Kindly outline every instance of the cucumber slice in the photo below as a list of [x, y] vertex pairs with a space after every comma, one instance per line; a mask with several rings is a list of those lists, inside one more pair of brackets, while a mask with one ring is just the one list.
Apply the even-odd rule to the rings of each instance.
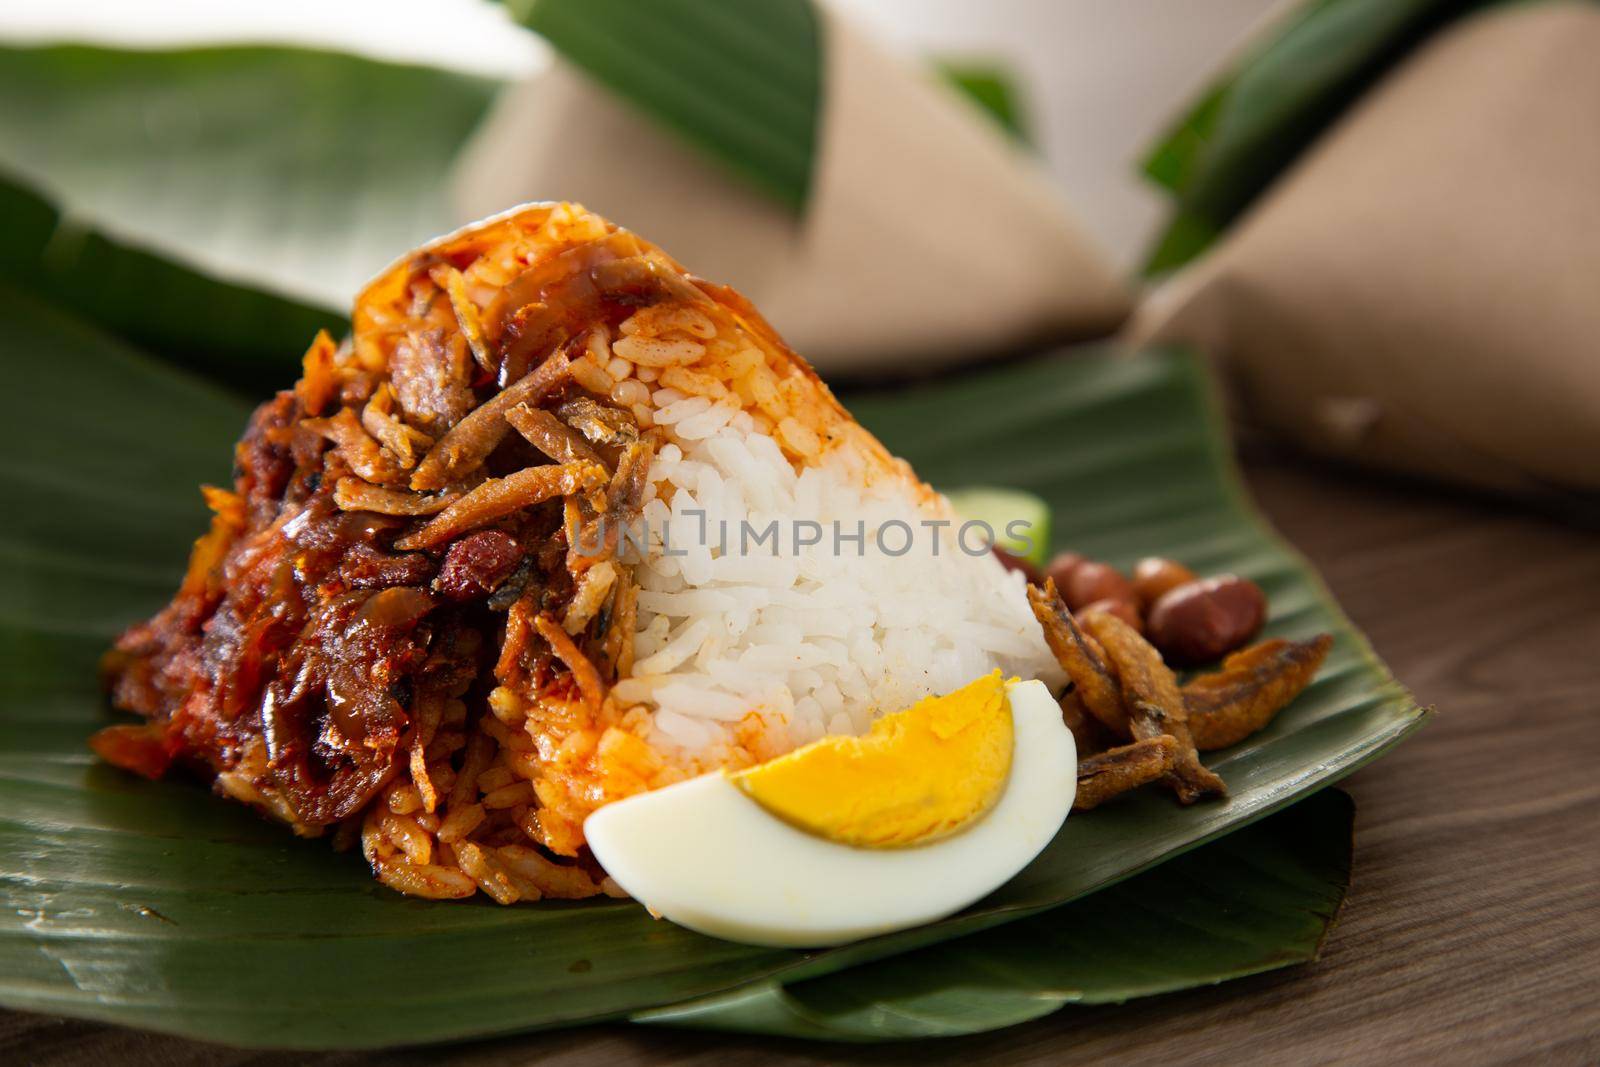
[[971, 487], [946, 492], [947, 499], [958, 515], [965, 520], [986, 522], [994, 531], [996, 547], [1038, 565], [1043, 565], [1049, 548], [1051, 531], [1051, 514], [1048, 505], [1039, 497], [1020, 490], [992, 487]]

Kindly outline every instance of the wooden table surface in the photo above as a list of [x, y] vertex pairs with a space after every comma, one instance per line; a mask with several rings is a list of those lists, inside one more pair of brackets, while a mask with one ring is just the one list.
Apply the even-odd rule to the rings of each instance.
[[1600, 533], [1495, 504], [1309, 468], [1296, 461], [1261, 455], [1247, 460], [1247, 474], [1265, 511], [1323, 572], [1335, 593], [1400, 679], [1438, 713], [1432, 723], [1392, 754], [1346, 781], [1358, 805], [1354, 882], [1340, 919], [1317, 963], [1223, 985], [1111, 1007], [1068, 1009], [1034, 1023], [971, 1038], [881, 1046], [841, 1046], [611, 1026], [414, 1052], [315, 1056], [254, 1054], [87, 1023], [0, 1012], [0, 1062], [168, 1064], [391, 1063], [487, 1065], [716, 1063], [1010, 1064], [1485, 1063], [1515, 1061], [1600, 1064]]

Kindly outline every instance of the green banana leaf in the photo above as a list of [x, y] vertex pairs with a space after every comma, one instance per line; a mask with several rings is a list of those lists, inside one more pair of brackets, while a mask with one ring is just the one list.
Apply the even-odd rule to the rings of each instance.
[[765, 0], [761, 3], [719, 3], [715, 0], [657, 0], [643, 5], [626, 0], [505, 0], [514, 17], [547, 39], [572, 63], [798, 214], [804, 207], [809, 191], [821, 104], [823, 57], [819, 20], [810, 0]]
[[1344, 792], [1327, 789], [1287, 809], [1108, 890], [1018, 922], [791, 986], [761, 982], [725, 995], [636, 1014], [635, 1022], [862, 1042], [952, 1036], [998, 1029], [1047, 1015], [1067, 1004], [1113, 1003], [1266, 971], [1314, 959], [1348, 886], [1354, 805]]
[[947, 60], [936, 63], [936, 70], [952, 85], [960, 90], [998, 123], [1010, 135], [1024, 145], [1032, 145], [1030, 120], [1021, 91], [1012, 72], [1004, 64], [966, 60]]
[[57, 208], [33, 190], [8, 178], [0, 169], [0, 217], [7, 231], [0, 240], [0, 279], [73, 312], [146, 349], [163, 352], [171, 362], [237, 383], [259, 395], [281, 386], [295, 356], [318, 330], [343, 331], [343, 318], [258, 289], [224, 283], [63, 216]]
[[[803, 213], [810, 190], [819, 126], [825, 118], [826, 37], [813, 0], [766, 0], [762, 3], [717, 3], [712, 0], [655, 0], [647, 5], [625, 0], [504, 0], [515, 18], [544, 37], [569, 61], [738, 176], [798, 214]], [[1028, 139], [1016, 89], [1009, 73], [996, 63], [936, 62], [933, 68], [1020, 141]]]
[[[0, 533], [0, 739], [0, 887], [0, 1000], [11, 1006], [103, 1019], [251, 1046], [360, 1047], [434, 1041], [590, 1021], [814, 978], [1046, 912], [1246, 825], [1346, 774], [1404, 736], [1422, 717], [1301, 564], [1253, 517], [1228, 464], [1219, 421], [1199, 363], [1179, 355], [1044, 360], [859, 403], [864, 419], [943, 484], [1005, 480], [1039, 493], [1056, 509], [1061, 540], [1119, 561], [1159, 546], [1208, 570], [1232, 568], [1262, 581], [1277, 608], [1270, 629], [1286, 635], [1333, 629], [1339, 645], [1319, 681], [1268, 730], [1214, 761], [1235, 789], [1229, 801], [1180, 809], [1162, 795], [1139, 796], [1069, 823], [1038, 861], [985, 901], [943, 922], [828, 951], [804, 953], [735, 946], [652, 920], [633, 903], [605, 901], [501, 909], [487, 904], [444, 905], [402, 898], [372, 883], [359, 859], [289, 835], [190, 783], [140, 781], [94, 762], [83, 741], [108, 719], [96, 682], [95, 660], [118, 629], [159, 605], [175, 583], [187, 542], [204, 523], [194, 485], [226, 477], [230, 446], [248, 407], [237, 394], [150, 357], [94, 326], [8, 287], [0, 296], [0, 357], [25, 368], [0, 404], [17, 443], [0, 469], [0, 486], [25, 502]], [[725, 1003], [700, 1008], [715, 1025], [757, 1025], [816, 1036], [819, 1019], [752, 1023]], [[863, 1024], [841, 1007], [836, 1036], [861, 1036]], [[1206, 981], [1237, 973], [1237, 960], [1219, 959]], [[993, 1013], [992, 1026], [1016, 1018], [1010, 1006]], [[946, 1025], [970, 1030], [982, 1024], [968, 1016]], [[1121, 981], [1109, 959], [1107, 989]]]
[[[140, 51], [86, 45], [0, 46], [0, 165], [47, 193], [78, 223], [208, 272], [342, 315], [359, 285], [397, 256], [456, 224], [446, 197], [453, 160], [494, 97], [500, 83], [458, 73], [295, 47], [236, 46]], [[186, 316], [163, 308], [163, 322], [216, 322], [238, 332], [241, 321], [197, 307]]]
[[1249, 50], [1240, 63], [1207, 92], [1151, 150], [1143, 167], [1149, 177], [1173, 195], [1174, 215], [1152, 247], [1144, 269], [1150, 276], [1171, 271], [1199, 255], [1319, 134], [1420, 42], [1449, 22], [1486, 7], [1529, 0], [1314, 0]]
[[[500, 82], [439, 70], [293, 46], [235, 46], [147, 50], [68, 44], [0, 46], [0, 164], [67, 207], [64, 225], [50, 206], [0, 205], [5, 218], [28, 218], [42, 245], [53, 234], [53, 298], [73, 309], [100, 297], [91, 314], [143, 345], [202, 369], [231, 349], [267, 371], [248, 380], [256, 393], [282, 383], [271, 372], [318, 327], [342, 314], [360, 285], [392, 258], [459, 223], [446, 197], [454, 159], [501, 87]], [[791, 73], [781, 83], [740, 67], [727, 75], [759, 79], [770, 94], [731, 92], [715, 97], [724, 110], [757, 105], [774, 93], [791, 102], [771, 107], [786, 112], [815, 109], [817, 49], [808, 2], [736, 7], [753, 25], [728, 22], [726, 32], [772, 36], [767, 48], [788, 57], [778, 68]], [[618, 61], [613, 47], [583, 50], [607, 29], [598, 20], [612, 5], [540, 4], [535, 22], [591, 66]], [[940, 69], [1008, 129], [1023, 136], [1016, 91], [1001, 68], [952, 63]], [[639, 79], [637, 102], [674, 101], [701, 88], [696, 54], [663, 50], [651, 42], [660, 67], [619, 66]], [[150, 271], [186, 273], [185, 264], [240, 284], [213, 287], [214, 307], [195, 313], [193, 285], [146, 280]], [[698, 127], [694, 143], [757, 168], [765, 156], [740, 154], [749, 146], [715, 125]], [[114, 271], [105, 263], [104, 242], [156, 252], [174, 263], [116, 253]], [[684, 26], [720, 23], [717, 10], [689, 3]], [[148, 284], [138, 301], [99, 292], [124, 281]], [[795, 141], [809, 171], [811, 134]], [[593, 71], [602, 83], [617, 87], [608, 67]], [[33, 250], [24, 273], [33, 274], [40, 256]], [[745, 118], [764, 125], [771, 117], [760, 111]], [[763, 125], [775, 137], [789, 127]]]

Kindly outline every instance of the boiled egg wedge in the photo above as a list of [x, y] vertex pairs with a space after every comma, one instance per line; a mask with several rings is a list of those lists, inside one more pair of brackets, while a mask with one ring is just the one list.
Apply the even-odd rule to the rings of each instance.
[[1076, 750], [1056, 702], [1042, 682], [1005, 681], [997, 671], [953, 692], [879, 718], [866, 735], [829, 737], [742, 772], [710, 774], [610, 804], [588, 817], [583, 830], [594, 855], [620, 886], [656, 914], [707, 935], [765, 946], [816, 947], [837, 944], [937, 920], [979, 900], [1014, 876], [1051, 841], [1071, 809], [1076, 785]]

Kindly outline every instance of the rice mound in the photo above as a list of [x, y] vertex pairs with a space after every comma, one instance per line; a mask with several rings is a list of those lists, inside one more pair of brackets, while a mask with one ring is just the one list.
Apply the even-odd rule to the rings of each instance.
[[728, 725], [757, 715], [763, 732], [742, 738], [763, 759], [829, 734], [863, 733], [877, 714], [900, 709], [927, 695], [948, 692], [997, 667], [1009, 674], [1050, 678], [1058, 672], [1027, 604], [1023, 577], [1002, 567], [982, 543], [964, 537], [946, 506], [894, 471], [870, 472], [861, 455], [842, 445], [797, 470], [772, 438], [753, 429], [749, 415], [734, 408], [688, 409], [660, 394], [657, 422], [677, 432], [653, 462], [644, 520], [653, 535], [648, 556], [628, 555], [641, 589], [633, 673], [614, 690], [621, 700], [636, 699], [655, 708], [647, 738], [658, 747], [728, 761], [739, 757]]

